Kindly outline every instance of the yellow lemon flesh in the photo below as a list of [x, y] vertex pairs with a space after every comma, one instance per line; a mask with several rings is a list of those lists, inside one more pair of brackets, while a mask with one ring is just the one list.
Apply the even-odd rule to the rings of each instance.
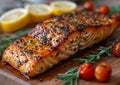
[[27, 10], [22, 8], [15, 8], [17, 9], [13, 9], [9, 11], [8, 11], [1, 16], [0, 19], [1, 27], [4, 32], [8, 32], [8, 33], [17, 31], [17, 30], [21, 29], [26, 25], [29, 23], [29, 15]]
[[51, 17], [52, 13], [52, 10], [50, 6], [45, 4], [29, 4], [24, 7], [28, 10], [30, 16], [31, 22], [36, 22], [34, 23], [39, 22], [48, 18]]
[[68, 1], [54, 1], [49, 5], [51, 5], [53, 14], [56, 16], [59, 16], [65, 13], [73, 12], [77, 7], [77, 6], [74, 2]]

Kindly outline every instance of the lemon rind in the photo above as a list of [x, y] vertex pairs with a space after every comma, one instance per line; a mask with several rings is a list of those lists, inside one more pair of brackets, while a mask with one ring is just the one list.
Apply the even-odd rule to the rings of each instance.
[[[23, 17], [24, 19], [24, 15], [25, 17], [28, 13], [28, 11], [26, 9], [22, 8], [17, 8], [13, 9], [9, 11], [5, 12], [7, 13], [2, 14], [2, 16], [0, 18], [0, 22], [3, 23], [11, 23], [21, 20]], [[19, 12], [20, 10], [23, 14], [17, 18], [10, 21], [5, 21], [3, 20], [6, 16], [10, 16], [8, 15], [14, 12], [15, 14], [15, 12]]]

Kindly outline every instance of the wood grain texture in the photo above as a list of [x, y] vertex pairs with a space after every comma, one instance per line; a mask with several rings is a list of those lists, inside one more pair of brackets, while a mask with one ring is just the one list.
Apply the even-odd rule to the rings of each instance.
[[[67, 60], [62, 62], [54, 67], [50, 69], [46, 72], [31, 79], [27, 79], [21, 74], [16, 70], [14, 68], [7, 64], [8, 65], [5, 65], [0, 62], [0, 85], [61, 85], [62, 81], [56, 78], [57, 74], [62, 73], [63, 73], [69, 68], [74, 66], [78, 66], [79, 64], [74, 61], [71, 60], [73, 59], [69, 59]], [[113, 56], [111, 57], [109, 57], [101, 58], [101, 60], [97, 62], [96, 62], [95, 66], [96, 65], [98, 64], [97, 63], [105, 61], [105, 62], [109, 63], [112, 67], [112, 76], [110, 80], [108, 81], [110, 82], [105, 83], [101, 83], [96, 80], [96, 79], [89, 81], [87, 81], [80, 79], [80, 85], [120, 85], [120, 58], [117, 58]], [[73, 56], [75, 57], [79, 57], [81, 58], [87, 56], [90, 51], [94, 50], [99, 46], [105, 46], [111, 42], [112, 40], [113, 42], [113, 37], [118, 37], [120, 40], [120, 27], [117, 29], [116, 29], [114, 33], [106, 40], [90, 48], [79, 52], [75, 55]]]

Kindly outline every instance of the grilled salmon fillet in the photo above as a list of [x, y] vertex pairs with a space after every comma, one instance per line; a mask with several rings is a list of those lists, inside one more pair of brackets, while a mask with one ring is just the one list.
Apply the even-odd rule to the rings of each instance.
[[8, 63], [18, 70], [22, 73], [31, 77], [44, 72], [48, 69], [59, 63], [61, 61], [67, 59], [76, 53], [77, 51], [82, 50], [91, 46], [107, 38], [116, 28], [119, 24], [120, 23], [113, 19], [111, 19], [107, 16], [102, 14], [89, 11], [81, 11], [79, 12], [75, 12], [62, 15], [63, 16], [53, 18], [43, 21], [38, 25], [29, 33], [26, 35], [22, 36], [19, 38], [12, 44], [6, 49], [2, 57], [3, 61]]

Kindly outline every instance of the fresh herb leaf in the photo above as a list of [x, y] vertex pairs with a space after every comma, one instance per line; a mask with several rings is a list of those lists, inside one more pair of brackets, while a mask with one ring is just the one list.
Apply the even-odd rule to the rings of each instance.
[[58, 74], [57, 78], [62, 79], [60, 80], [64, 80], [65, 81], [61, 84], [63, 85], [74, 85], [74, 82], [75, 80], [77, 85], [80, 83], [78, 83], [79, 75], [79, 67], [73, 67], [69, 69], [68, 70], [66, 73], [62, 74]]
[[33, 40], [30, 40], [30, 44], [33, 44]]
[[83, 63], [93, 63], [98, 60], [99, 60], [101, 56], [109, 56], [110, 57], [111, 56], [111, 52], [114, 45], [118, 40], [117, 38], [114, 42], [115, 43], [111, 43], [113, 44], [108, 47], [104, 47], [100, 46], [97, 50], [99, 51], [97, 52], [92, 52], [88, 55], [90, 56], [88, 56], [84, 59], [76, 58], [72, 60], [74, 60], [82, 64]]
[[18, 36], [24, 35], [28, 33], [33, 29], [31, 28], [27, 29], [24, 29], [16, 32], [15, 34]]
[[74, 25], [77, 24], [77, 20], [75, 19], [71, 20], [70, 22], [74, 24]]
[[45, 35], [42, 39], [42, 42], [46, 42], [47, 41], [47, 37]]
[[110, 15], [118, 13], [119, 15], [120, 13], [120, 6], [110, 6]]
[[88, 15], [88, 12], [86, 11], [83, 12], [84, 15]]

